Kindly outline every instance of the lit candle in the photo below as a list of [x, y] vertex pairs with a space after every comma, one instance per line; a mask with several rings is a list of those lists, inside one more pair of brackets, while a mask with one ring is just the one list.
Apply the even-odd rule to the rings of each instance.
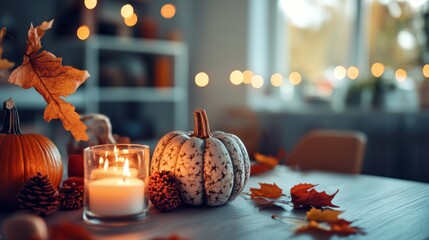
[[[95, 180], [98, 179], [110, 177], [119, 177], [123, 176], [123, 171], [124, 171], [122, 167], [109, 167], [109, 160], [103, 161], [105, 160], [101, 157], [100, 156], [99, 163], [102, 165], [104, 161], [104, 164], [103, 168], [100, 168], [92, 170], [91, 175], [91, 179]], [[138, 175], [138, 170], [134, 168], [129, 168], [130, 176], [131, 177], [137, 177]], [[128, 160], [128, 159], [124, 160], [127, 164]], [[118, 161], [117, 158], [116, 161]]]
[[103, 178], [91, 181], [88, 185], [89, 203], [89, 210], [94, 214], [101, 216], [123, 216], [137, 214], [144, 210], [144, 182], [140, 179], [131, 176], [128, 159], [126, 160], [123, 168], [122, 177], [111, 177]]
[[105, 178], [92, 181], [88, 184], [89, 198], [89, 210], [93, 213], [99, 216], [122, 216], [136, 214], [142, 212], [144, 208], [144, 182], [137, 178], [123, 178], [117, 177], [115, 178]]

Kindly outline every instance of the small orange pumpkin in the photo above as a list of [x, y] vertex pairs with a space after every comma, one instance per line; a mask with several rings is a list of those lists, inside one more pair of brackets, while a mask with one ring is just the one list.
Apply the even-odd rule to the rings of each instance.
[[35, 176], [39, 172], [43, 175], [47, 175], [55, 188], [59, 186], [62, 179], [63, 167], [59, 150], [53, 142], [46, 137], [40, 134], [22, 134], [20, 128], [19, 116], [14, 102], [11, 98], [3, 103], [3, 127], [0, 133], [0, 212], [10, 211], [18, 209], [18, 204], [16, 200], [17, 193], [29, 178]]

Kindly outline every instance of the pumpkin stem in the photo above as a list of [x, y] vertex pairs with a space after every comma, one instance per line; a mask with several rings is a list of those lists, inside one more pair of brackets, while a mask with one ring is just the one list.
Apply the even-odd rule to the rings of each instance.
[[3, 127], [0, 133], [7, 134], [22, 134], [21, 130], [20, 129], [20, 124], [18, 112], [14, 102], [12, 98], [9, 98], [8, 100], [3, 103]]
[[205, 109], [200, 108], [194, 110], [194, 136], [202, 139], [211, 137], [211, 135], [209, 123], [207, 115]]

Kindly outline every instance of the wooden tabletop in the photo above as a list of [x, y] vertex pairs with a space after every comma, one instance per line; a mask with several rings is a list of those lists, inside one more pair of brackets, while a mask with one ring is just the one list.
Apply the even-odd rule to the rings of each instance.
[[[332, 203], [339, 206], [343, 213], [340, 217], [353, 222], [353, 226], [362, 228], [365, 234], [349, 235], [347, 239], [429, 239], [429, 184], [365, 175], [347, 175], [319, 172], [301, 172], [293, 171], [283, 166], [279, 166], [271, 172], [264, 175], [252, 177], [244, 192], [249, 192], [250, 187], [259, 188], [259, 183], [275, 183], [288, 194], [291, 187], [299, 183], [308, 183], [319, 184], [315, 189], [331, 194], [339, 190]], [[307, 234], [295, 234], [295, 229], [299, 221], [294, 218], [305, 219], [305, 210], [294, 210], [289, 207], [277, 207], [270, 204], [264, 205], [257, 205], [244, 194], [227, 205], [220, 207], [183, 207], [171, 212], [163, 213], [151, 208], [149, 217], [146, 221], [123, 227], [112, 228], [87, 226], [82, 221], [82, 210], [68, 212], [60, 211], [45, 219], [50, 225], [64, 220], [84, 225], [97, 239], [151, 239], [157, 237], [167, 237], [173, 234], [189, 239], [291, 239], [345, 239], [342, 235], [313, 233]], [[272, 219], [273, 214], [279, 216], [285, 216], [284, 220]]]

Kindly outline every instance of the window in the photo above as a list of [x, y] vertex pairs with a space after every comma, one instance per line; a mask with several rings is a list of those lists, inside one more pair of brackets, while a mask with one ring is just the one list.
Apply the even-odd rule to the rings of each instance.
[[[249, 104], [256, 109], [290, 109], [325, 105], [338, 110], [342, 110], [358, 101], [358, 107], [373, 104], [373, 100], [364, 100], [376, 98], [376, 84], [393, 85], [396, 92], [401, 91], [399, 99], [392, 91], [382, 97], [390, 99], [384, 105], [391, 108], [399, 104], [401, 108], [408, 107], [401, 103], [404, 96], [408, 96], [408, 103], [415, 106], [418, 101], [415, 94], [406, 90], [416, 90], [422, 78], [423, 56], [426, 37], [424, 29], [424, 9], [426, 0], [303, 0], [298, 1], [290, 0], [267, 1], [253, 0], [250, 6], [250, 33], [249, 68], [264, 78], [264, 84], [261, 88], [249, 90]], [[371, 70], [373, 63], [380, 63], [385, 69], [380, 77], [375, 77]], [[274, 73], [281, 74], [283, 81], [280, 86], [270, 83]], [[400, 74], [405, 75], [408, 81], [398, 80], [398, 69]], [[354, 94], [357, 90], [359, 99], [355, 100]]]

